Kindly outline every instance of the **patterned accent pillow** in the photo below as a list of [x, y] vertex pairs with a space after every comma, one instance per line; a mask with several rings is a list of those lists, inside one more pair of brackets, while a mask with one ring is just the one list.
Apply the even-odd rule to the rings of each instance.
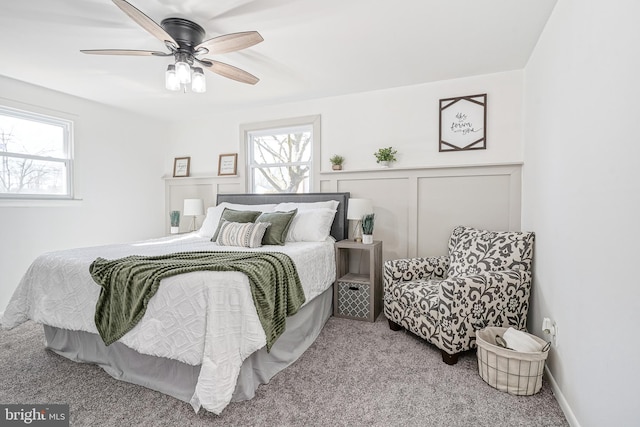
[[255, 223], [249, 222], [243, 223], [231, 222], [224, 220], [222, 221], [216, 242], [220, 245], [225, 246], [235, 246], [253, 248], [261, 247], [263, 237], [267, 229], [272, 224], [265, 222]]
[[510, 269], [517, 269], [530, 270], [533, 254], [534, 232], [499, 232], [475, 229], [475, 228], [459, 226], [453, 230], [449, 243], [449, 252], [450, 264], [447, 277], [455, 277], [473, 275], [491, 271], [500, 271]]
[[263, 238], [262, 245], [284, 245], [287, 234], [293, 219], [296, 216], [297, 208], [289, 212], [267, 212], [263, 213], [257, 218], [255, 222], [266, 222], [272, 224], [267, 230]]
[[223, 222], [224, 221], [240, 223], [254, 222], [259, 215], [263, 212], [259, 211], [252, 211], [236, 210], [228, 208], [225, 208], [222, 213], [218, 226], [211, 240], [212, 241], [216, 241], [221, 227]]

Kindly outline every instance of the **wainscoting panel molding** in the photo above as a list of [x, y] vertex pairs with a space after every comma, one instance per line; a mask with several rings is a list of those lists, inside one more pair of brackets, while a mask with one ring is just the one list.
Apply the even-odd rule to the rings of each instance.
[[[464, 225], [497, 230], [520, 230], [521, 194], [521, 177], [522, 163], [416, 168], [383, 168], [371, 170], [347, 171], [323, 171], [315, 178], [321, 192], [349, 191], [354, 198], [367, 198], [373, 202], [375, 216], [374, 239], [383, 241], [383, 256], [384, 260], [408, 257], [446, 255], [449, 234], [456, 225]], [[167, 233], [169, 229], [169, 212], [175, 209], [181, 211], [184, 198], [203, 198], [206, 207], [214, 206], [218, 193], [245, 193], [245, 184], [242, 176], [228, 177], [210, 177], [165, 178], [165, 197]], [[182, 219], [181, 232], [188, 229], [190, 221]], [[353, 231], [353, 222], [350, 226], [350, 236]], [[199, 218], [199, 225], [204, 218]]]
[[[374, 239], [383, 241], [383, 252], [389, 257], [395, 257], [400, 254], [406, 254], [408, 250], [408, 245], [410, 233], [409, 215], [413, 210], [410, 205], [412, 201], [406, 194], [411, 181], [406, 177], [384, 177], [379, 174], [376, 176], [357, 178], [350, 175], [337, 181], [337, 192], [350, 192], [351, 197], [369, 199], [373, 202], [375, 216], [374, 229]], [[350, 221], [350, 237], [352, 237], [355, 221]]]
[[[218, 193], [242, 193], [244, 190], [242, 183], [238, 177], [188, 177], [184, 178], [165, 178], [165, 190], [166, 232], [169, 233], [170, 225], [169, 212], [173, 210], [177, 210], [181, 212], [180, 231], [184, 232], [188, 231], [191, 221], [191, 217], [184, 219], [183, 212], [183, 207], [184, 199], [191, 198], [198, 198], [203, 199], [205, 208], [205, 214], [208, 207], [215, 206]], [[197, 218], [197, 225], [200, 226], [205, 216]]]
[[410, 257], [443, 255], [447, 253], [448, 239], [453, 228], [458, 225], [464, 225], [497, 230], [520, 230], [521, 192], [521, 163], [509, 163], [474, 166], [454, 166], [419, 168], [382, 168], [378, 170], [322, 172], [320, 179], [322, 191], [349, 191], [354, 198], [367, 198], [373, 201], [375, 215], [374, 239], [383, 241], [383, 256], [384, 260]]
[[495, 230], [509, 230], [510, 226], [509, 219], [509, 175], [476, 175], [474, 176], [456, 176], [428, 178], [424, 177], [418, 178], [418, 220], [417, 224], [418, 246], [418, 253], [425, 256], [430, 256], [446, 254], [448, 249], [448, 240], [452, 229], [459, 225], [464, 225]]

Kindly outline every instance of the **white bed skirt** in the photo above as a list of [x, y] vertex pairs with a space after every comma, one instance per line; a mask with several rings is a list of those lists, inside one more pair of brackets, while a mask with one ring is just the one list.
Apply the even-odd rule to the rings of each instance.
[[[193, 397], [200, 370], [200, 365], [195, 366], [171, 359], [141, 354], [119, 342], [105, 346], [99, 335], [83, 331], [73, 331], [44, 325], [46, 347], [58, 354], [71, 360], [78, 362], [97, 364], [114, 378], [146, 387], [171, 396], [188, 403]], [[294, 362], [316, 339], [332, 312], [333, 287], [329, 287], [324, 292], [302, 307], [297, 314], [286, 319], [286, 329], [268, 353], [265, 346], [251, 355], [243, 363], [237, 381], [232, 401], [248, 400], [253, 398], [259, 385], [268, 383], [273, 376]]]

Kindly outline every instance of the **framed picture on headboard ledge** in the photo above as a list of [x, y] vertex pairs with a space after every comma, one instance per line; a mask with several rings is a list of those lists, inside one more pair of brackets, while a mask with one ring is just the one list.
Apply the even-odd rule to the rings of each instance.
[[440, 99], [439, 152], [486, 149], [486, 136], [487, 114], [486, 108], [487, 102], [487, 94], [474, 95], [443, 99]]
[[179, 157], [174, 159], [173, 177], [189, 177], [190, 173], [190, 157]]
[[230, 176], [237, 175], [237, 152], [232, 154], [222, 154], [219, 156], [218, 173], [219, 176], [223, 176], [228, 175]]

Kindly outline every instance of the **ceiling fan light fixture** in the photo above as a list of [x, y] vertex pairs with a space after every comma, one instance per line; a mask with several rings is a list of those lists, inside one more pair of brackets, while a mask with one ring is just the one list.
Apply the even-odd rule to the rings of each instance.
[[187, 84], [191, 82], [191, 70], [189, 64], [185, 62], [176, 62], [175, 66], [176, 70], [176, 74], [180, 83]]
[[174, 91], [178, 91], [181, 87], [180, 82], [177, 76], [175, 66], [174, 64], [169, 64], [166, 71], [165, 76], [165, 85], [166, 89]]
[[176, 73], [181, 84], [187, 84], [191, 82], [191, 71], [190, 62], [193, 62], [193, 60], [189, 61], [189, 56], [185, 53], [176, 53], [175, 57], [176, 61], [175, 63]]
[[200, 67], [193, 67], [192, 86], [192, 91], [196, 93], [202, 93], [206, 92], [206, 80], [203, 69]]

